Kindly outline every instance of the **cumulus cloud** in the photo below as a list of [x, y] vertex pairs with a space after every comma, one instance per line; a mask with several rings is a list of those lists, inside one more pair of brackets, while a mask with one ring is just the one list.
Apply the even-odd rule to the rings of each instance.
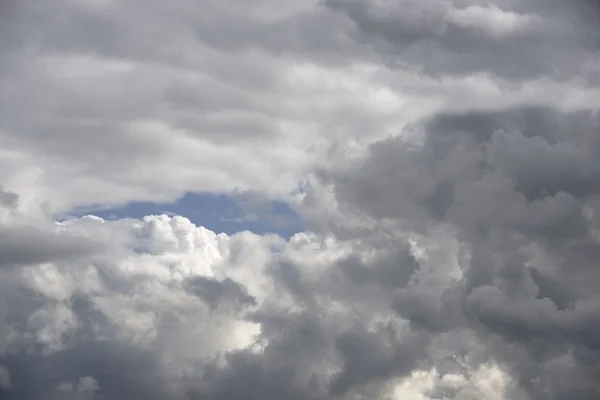
[[[6, 400], [244, 399], [358, 400], [362, 399], [529, 400], [597, 399], [600, 395], [600, 311], [598, 259], [600, 252], [599, 81], [600, 7], [593, 1], [525, 0], [419, 0], [232, 1], [28, 0], [0, 2], [0, 396]], [[275, 218], [271, 200], [285, 200], [299, 213], [304, 230], [288, 239], [244, 231], [228, 235], [194, 224], [183, 216], [152, 215], [111, 220], [90, 216], [56, 220], [78, 207], [113, 208], [134, 201], [165, 202], [192, 192], [229, 195], [252, 218]]]
[[[219, 357], [219, 353], [250, 345], [259, 331], [257, 325], [243, 317], [251, 298], [248, 294], [242, 295], [242, 286], [233, 280], [237, 270], [246, 276], [244, 285], [256, 290], [249, 278], [259, 283], [259, 272], [226, 265], [243, 255], [251, 241], [266, 247], [271, 239], [255, 237], [246, 240], [217, 235], [202, 228], [197, 228], [185, 219], [162, 216], [140, 221], [121, 221], [108, 228], [120, 231], [123, 236], [138, 237], [145, 247], [133, 248], [124, 244], [110, 248], [105, 254], [92, 259], [52, 262], [22, 268], [14, 273], [20, 286], [19, 300], [20, 308], [11, 310], [6, 321], [11, 332], [5, 360], [16, 384], [8, 398], [34, 398], [43, 394], [36, 392], [38, 387], [47, 386], [48, 393], [58, 387], [59, 394], [78, 396], [93, 396], [88, 384], [91, 378], [100, 385], [100, 392], [109, 398], [124, 398], [128, 392], [139, 396], [166, 396], [170, 388], [182, 379], [193, 379], [195, 363], [208, 363]], [[66, 224], [65, 228], [92, 231], [103, 229], [96, 226], [114, 224], [100, 219], [85, 219]], [[230, 308], [229, 301], [240, 291], [241, 307]], [[260, 249], [255, 249], [252, 256], [260, 259]], [[204, 286], [205, 292], [200, 291], [202, 282], [214, 284]], [[245, 256], [239, 263], [239, 267], [248, 262]]]
[[[341, 216], [356, 215], [357, 220], [432, 237], [440, 229], [449, 239], [458, 240], [464, 258], [457, 259], [458, 277], [435, 289], [418, 281], [396, 291], [393, 309], [414, 327], [436, 338], [469, 329], [484, 346], [487, 356], [504, 366], [522, 390], [535, 399], [593, 398], [598, 396], [597, 373], [598, 345], [596, 333], [598, 298], [594, 289], [598, 284], [594, 256], [598, 246], [596, 209], [599, 195], [598, 172], [594, 162], [598, 149], [597, 133], [599, 120], [596, 112], [565, 115], [544, 109], [518, 109], [494, 112], [433, 116], [417, 128], [422, 130], [421, 143], [412, 144], [401, 138], [392, 138], [372, 145], [362, 159], [342, 168], [329, 168], [321, 172], [318, 184], [331, 191]], [[568, 378], [557, 380], [557, 374], [567, 374]], [[443, 278], [443, 271], [438, 271], [435, 278]]]
[[[445, 348], [445, 357], [454, 349], [411, 328], [407, 321], [397, 318], [390, 304], [394, 293], [427, 272], [426, 262], [405, 239], [376, 233], [370, 239], [346, 241], [314, 234], [298, 234], [287, 241], [277, 236], [258, 236], [245, 231], [228, 237], [193, 225], [186, 218], [161, 215], [140, 220], [105, 221], [93, 216], [61, 223], [62, 228], [81, 237], [98, 232], [100, 237], [116, 237], [104, 253], [77, 259], [60, 259], [9, 270], [12, 289], [5, 299], [9, 309], [2, 323], [8, 337], [3, 360], [13, 385], [4, 398], [111, 399], [140, 398], [272, 398], [286, 396], [293, 398], [354, 398], [358, 396], [379, 396], [407, 389], [406, 382], [421, 379], [416, 371], [431, 371], [431, 382], [439, 382], [431, 362], [438, 357], [432, 346]], [[453, 369], [456, 379], [465, 379], [461, 387], [471, 387], [465, 376]]]

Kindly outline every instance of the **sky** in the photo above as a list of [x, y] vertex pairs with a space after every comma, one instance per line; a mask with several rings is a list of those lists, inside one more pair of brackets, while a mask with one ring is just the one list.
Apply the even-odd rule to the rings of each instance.
[[116, 220], [124, 218], [134, 218], [139, 219], [149, 215], [155, 215], [184, 216], [196, 225], [201, 225], [210, 230], [221, 233], [232, 234], [245, 230], [262, 235], [270, 233], [274, 233], [287, 239], [303, 230], [302, 221], [290, 203], [279, 200], [270, 200], [256, 193], [251, 192], [241, 193], [232, 192], [224, 194], [204, 193], [186, 193], [174, 201], [163, 202], [141, 201], [132, 201], [123, 206], [113, 207], [105, 205], [90, 205], [76, 208], [64, 213], [55, 216], [56, 220], [62, 222], [83, 217], [87, 215], [93, 215], [108, 220]]
[[600, 398], [600, 145], [600, 2], [583, 0], [0, 0], [0, 400], [404, 400], [593, 400]]

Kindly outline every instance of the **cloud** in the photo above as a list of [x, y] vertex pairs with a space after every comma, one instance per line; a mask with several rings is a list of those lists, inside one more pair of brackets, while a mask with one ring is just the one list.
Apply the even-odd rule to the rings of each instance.
[[[131, 0], [2, 1], [0, 3], [0, 396], [4, 399], [174, 399], [270, 399], [357, 400], [361, 399], [528, 400], [595, 399], [599, 397], [598, 268], [600, 218], [599, 120], [598, 2], [589, 1], [365, 0], [287, 1], [147, 0], [143, 6]], [[231, 200], [254, 219], [276, 219], [282, 201], [294, 209], [304, 230], [286, 239], [274, 234], [214, 232], [179, 215], [122, 215], [109, 219], [81, 215], [77, 210], [127, 209], [143, 202], [163, 204], [200, 193]], [[80, 215], [57, 223], [61, 215]]]
[[395, 316], [390, 301], [396, 289], [405, 287], [425, 270], [425, 264], [413, 255], [410, 244], [391, 250], [395, 238], [379, 234], [357, 241], [326, 239], [314, 234], [298, 234], [287, 241], [274, 235], [258, 236], [245, 231], [231, 236], [216, 234], [190, 223], [186, 218], [162, 216], [108, 221], [91, 216], [62, 223], [63, 230], [80, 237], [95, 234], [97, 240], [105, 240], [106, 252], [73, 259], [58, 259], [6, 271], [4, 282], [12, 284], [4, 301], [8, 308], [3, 324], [8, 336], [4, 361], [13, 387], [3, 395], [7, 398], [163, 398], [260, 398], [285, 395], [294, 398], [352, 398], [359, 395], [385, 395], [418, 371], [432, 369], [432, 338], [413, 329]]
[[[34, 228], [20, 227], [0, 227], [0, 267], [28, 264], [35, 264], [88, 255], [99, 250], [99, 246], [92, 241], [68, 235], [60, 234], [47, 233]], [[30, 244], [33, 240], [34, 244]]]
[[[599, 356], [596, 333], [598, 299], [593, 288], [598, 284], [593, 255], [598, 247], [595, 209], [600, 191], [594, 159], [598, 148], [597, 138], [598, 118], [596, 113], [565, 114], [547, 109], [518, 109], [492, 113], [446, 114], [430, 118], [419, 127], [423, 132], [422, 143], [411, 145], [401, 138], [392, 138], [372, 145], [362, 159], [348, 166], [323, 170], [317, 186], [331, 190], [341, 214], [415, 233], [428, 236], [442, 229], [448, 240], [456, 238], [466, 256], [457, 260], [461, 274], [436, 290], [418, 281], [396, 292], [393, 308], [415, 328], [437, 338], [467, 329], [476, 334], [491, 358], [505, 367], [530, 398], [561, 399], [566, 397], [591, 398], [598, 395], [595, 364], [591, 361]], [[575, 379], [556, 380], [557, 368]], [[558, 367], [559, 359], [570, 359]], [[440, 271], [433, 278], [442, 278]]]
[[15, 207], [18, 205], [18, 201], [19, 197], [16, 193], [8, 192], [10, 191], [4, 191], [1, 186], [0, 189], [0, 202], [3, 208], [7, 208], [10, 209]]
[[224, 301], [230, 301], [250, 304], [254, 306], [255, 302], [253, 297], [245, 293], [243, 288], [236, 282], [228, 278], [222, 281], [203, 277], [197, 277], [191, 279], [188, 283], [188, 289], [201, 298], [209, 305], [213, 308]]
[[80, 257], [89, 256], [101, 250], [101, 244], [94, 241], [90, 238], [78, 237], [61, 231], [60, 226], [24, 218], [18, 214], [19, 196], [13, 192], [5, 191], [0, 185], [0, 268], [33, 264], [64, 260]]
[[[373, 1], [352, 1], [328, 0], [325, 4], [347, 16], [357, 27], [361, 40], [370, 43], [385, 59], [401, 68], [414, 68], [436, 76], [452, 75], [466, 75], [476, 73], [492, 74], [501, 78], [520, 81], [542, 76], [553, 76], [559, 79], [570, 79], [575, 73], [579, 78], [595, 80], [597, 65], [592, 76], [581, 70], [581, 66], [587, 63], [595, 63], [589, 43], [597, 43], [600, 34], [596, 26], [591, 25], [590, 16], [598, 12], [593, 2], [580, 2], [567, 7], [561, 2], [546, 2], [531, 0], [522, 2], [504, 1], [495, 2], [430, 0], [424, 1], [405, 0], [396, 2]], [[573, 29], [572, 20], [585, 22], [578, 28]]]
[[70, 382], [64, 382], [59, 385], [56, 389], [57, 394], [57, 398], [62, 399], [74, 399], [80, 400], [89, 399], [94, 399], [94, 394], [99, 388], [98, 384], [96, 380], [90, 377], [81, 377], [75, 385]]
[[[157, 1], [142, 9], [121, 1], [101, 3], [63, 0], [51, 6], [33, 2], [10, 2], [6, 14], [15, 24], [7, 28], [6, 63], [0, 97], [4, 103], [1, 133], [9, 157], [3, 158], [3, 180], [22, 197], [22, 208], [36, 208], [40, 195], [52, 211], [67, 211], [71, 206], [91, 204], [120, 204], [132, 200], [170, 201], [187, 191], [230, 192], [234, 190], [257, 190], [279, 198], [292, 191], [305, 168], [311, 163], [310, 146], [320, 141], [318, 132], [311, 133], [312, 119], [322, 113], [312, 100], [326, 93], [296, 82], [297, 57], [293, 54], [331, 53], [341, 39], [333, 37], [328, 45], [314, 28], [335, 25], [340, 18], [310, 4], [297, 7], [270, 7], [265, 3], [252, 8], [239, 3], [245, 12], [208, 1], [202, 5], [184, 0], [170, 8]], [[362, 110], [363, 100], [355, 96], [337, 105], [347, 91], [341, 87], [327, 92], [329, 108]], [[327, 70], [328, 78], [345, 66], [339, 65]], [[355, 121], [373, 119], [366, 112]], [[319, 29], [324, 36], [329, 30]], [[369, 83], [361, 83], [367, 91]]]
[[594, 77], [598, 70], [588, 44], [596, 36], [591, 23], [582, 23], [578, 31], [570, 21], [591, 14], [582, 4], [567, 8], [531, 0], [520, 6], [506, 0], [495, 5], [403, 1], [392, 7], [381, 2], [329, 1], [324, 3], [307, 1], [297, 5], [263, 1], [224, 6], [220, 2], [179, 0], [169, 5], [153, 0], [141, 9], [129, 1], [60, 0], [51, 5], [34, 1], [8, 2], [3, 13], [2, 70], [0, 137], [3, 143], [0, 177], [6, 188], [20, 195], [20, 210], [28, 213], [63, 212], [89, 204], [117, 207], [131, 201], [172, 201], [187, 192], [230, 193], [237, 190], [266, 194], [268, 198], [287, 198], [309, 170], [319, 163], [332, 140], [355, 136], [368, 143], [401, 129], [405, 124], [439, 110], [459, 107], [463, 109], [504, 107], [531, 102], [571, 109], [599, 101], [600, 95]]
[[[86, 218], [64, 224], [66, 230], [97, 232], [99, 224], [123, 232], [125, 241], [109, 249], [104, 256], [89, 257], [83, 260], [58, 260], [15, 270], [12, 276], [21, 294], [8, 300], [11, 309], [6, 320], [11, 334], [5, 361], [15, 384], [8, 396], [35, 398], [58, 388], [58, 395], [88, 396], [87, 391], [62, 382], [76, 382], [87, 375], [99, 384], [99, 392], [108, 398], [123, 398], [129, 393], [135, 397], [154, 392], [161, 398], [180, 388], [160, 387], [167, 383], [174, 386], [198, 363], [209, 363], [221, 352], [249, 345], [258, 331], [257, 325], [242, 316], [252, 304], [250, 295], [243, 295], [241, 287], [223, 273], [236, 277], [235, 271], [225, 271], [231, 248], [232, 258], [245, 252], [244, 242], [195, 227], [180, 217], [171, 218], [164, 216], [140, 221], [135, 220], [114, 222]], [[139, 238], [139, 242], [145, 242], [145, 250], [127, 246], [126, 236]], [[225, 307], [232, 298], [239, 291], [241, 308]], [[246, 278], [244, 285], [256, 290]], [[195, 344], [198, 337], [203, 343], [198, 348]]]
[[11, 385], [10, 375], [6, 367], [2, 366], [0, 366], [0, 390], [9, 389], [10, 389]]

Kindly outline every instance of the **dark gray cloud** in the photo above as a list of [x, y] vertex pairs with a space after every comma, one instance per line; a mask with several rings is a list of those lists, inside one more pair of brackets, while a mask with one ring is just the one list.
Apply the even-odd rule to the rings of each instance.
[[342, 355], [343, 363], [342, 372], [334, 377], [330, 390], [333, 397], [340, 394], [347, 393], [349, 389], [362, 387], [368, 384], [379, 383], [393, 377], [397, 378], [406, 376], [419, 367], [426, 355], [425, 350], [428, 338], [421, 335], [413, 334], [398, 341], [393, 328], [389, 328], [376, 333], [367, 333], [360, 330], [341, 336], [337, 341], [336, 345]]
[[371, 44], [393, 66], [414, 68], [438, 76], [449, 74], [466, 75], [474, 73], [489, 73], [511, 80], [521, 80], [539, 76], [553, 75], [561, 79], [569, 79], [575, 74], [597, 83], [598, 70], [582, 71], [582, 64], [593, 60], [600, 41], [600, 32], [593, 17], [598, 14], [597, 3], [590, 1], [567, 3], [562, 1], [550, 2], [531, 0], [520, 2], [506, 1], [486, 2], [472, 1], [406, 0], [394, 2], [329, 0], [325, 3], [333, 9], [345, 15], [354, 22], [360, 33], [359, 40]]
[[8, 207], [6, 208], [12, 209], [16, 208], [18, 204], [19, 198], [18, 194], [8, 191], [3, 190], [2, 186], [0, 186], [0, 204], [4, 207]]
[[20, 227], [4, 226], [0, 225], [0, 267], [26, 265], [57, 261], [62, 261], [79, 257], [89, 256], [101, 250], [101, 245], [88, 239], [79, 237], [73, 235], [46, 231], [33, 227]]
[[66, 260], [87, 257], [102, 251], [102, 244], [90, 239], [59, 231], [56, 226], [45, 226], [26, 225], [26, 221], [12, 220], [10, 215], [16, 216], [19, 203], [19, 195], [9, 191], [5, 191], [0, 185], [0, 212], [8, 209], [9, 215], [0, 215], [4, 219], [0, 221], [0, 268], [7, 267], [14, 267]]
[[234, 305], [256, 305], [255, 299], [249, 295], [243, 286], [229, 278], [222, 281], [214, 279], [202, 277], [196, 277], [187, 281], [187, 289], [201, 298], [212, 308], [216, 308], [219, 304], [231, 302]]
[[[599, 156], [596, 131], [600, 126], [595, 112], [564, 114], [551, 109], [534, 109], [438, 116], [430, 118], [420, 128], [425, 136], [422, 145], [410, 146], [400, 138], [386, 140], [371, 146], [364, 160], [346, 170], [329, 171], [329, 179], [341, 208], [350, 214], [369, 216], [378, 221], [394, 220], [407, 229], [429, 232], [437, 226], [445, 226], [452, 230], [470, 253], [469, 259], [461, 263], [462, 278], [441, 293], [407, 288], [396, 293], [393, 308], [416, 327], [434, 336], [462, 329], [473, 329], [487, 347], [491, 357], [509, 367], [532, 399], [594, 398], [600, 394], [597, 384], [600, 340], [597, 334], [599, 299], [594, 288], [600, 283], [595, 253], [599, 245], [597, 211], [600, 173], [594, 160]], [[571, 360], [560, 369], [576, 379], [555, 381], [555, 365], [562, 356]], [[506, 350], [513, 347], [522, 351], [518, 355]]]

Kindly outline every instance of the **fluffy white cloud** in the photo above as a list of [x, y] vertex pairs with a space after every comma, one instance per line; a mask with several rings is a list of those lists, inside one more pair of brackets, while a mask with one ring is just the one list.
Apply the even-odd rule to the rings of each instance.
[[[400, 390], [391, 383], [376, 391], [424, 393], [432, 388], [418, 386], [420, 374], [410, 375], [410, 365], [419, 365], [429, 345], [411, 333], [406, 324], [391, 311], [386, 297], [413, 278], [415, 287], [436, 285], [429, 260], [436, 258], [434, 244], [416, 238], [396, 252], [385, 248], [377, 237], [372, 245], [355, 240], [328, 239], [315, 234], [298, 234], [287, 241], [277, 236], [258, 236], [247, 231], [229, 236], [198, 227], [185, 218], [160, 215], [137, 220], [129, 219], [106, 221], [96, 217], [85, 217], [44, 227], [49, 235], [68, 233], [104, 243], [104, 250], [66, 260], [54, 259], [5, 271], [5, 283], [10, 280], [11, 288], [3, 303], [10, 310], [1, 326], [8, 331], [4, 373], [6, 387], [10, 371], [18, 385], [7, 395], [33, 398], [90, 399], [97, 395], [117, 399], [135, 396], [182, 399], [189, 395], [245, 397], [240, 385], [255, 396], [266, 392], [324, 395], [331, 389], [346, 399], [364, 390], [374, 394], [372, 384], [393, 378], [395, 372], [409, 377]], [[250, 378], [239, 374], [259, 374], [246, 368], [262, 368], [267, 375]], [[382, 377], [363, 369], [362, 363], [384, 371]], [[436, 251], [453, 255], [453, 245]], [[412, 254], [417, 250], [423, 265], [419, 266]], [[390, 341], [388, 329], [399, 339]], [[465, 375], [461, 384], [468, 385]]]

